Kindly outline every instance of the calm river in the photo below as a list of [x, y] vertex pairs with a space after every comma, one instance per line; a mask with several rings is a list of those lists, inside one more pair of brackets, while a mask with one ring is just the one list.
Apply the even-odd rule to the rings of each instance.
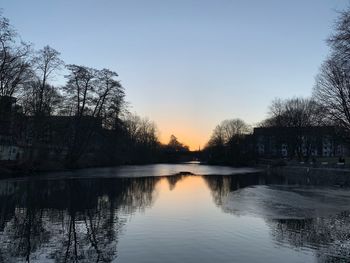
[[0, 180], [0, 262], [126, 262], [130, 263], [145, 262], [155, 263], [178, 262], [350, 262], [350, 191], [345, 188], [299, 186], [285, 184], [280, 177], [271, 178], [253, 169], [237, 169], [226, 167], [212, 167], [195, 164], [178, 165], [156, 165], [93, 169], [59, 173], [52, 173], [32, 179]]

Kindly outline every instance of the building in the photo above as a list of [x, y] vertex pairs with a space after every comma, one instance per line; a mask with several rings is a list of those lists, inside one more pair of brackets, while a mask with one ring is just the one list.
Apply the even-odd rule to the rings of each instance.
[[338, 129], [334, 126], [316, 126], [312, 127], [304, 127], [300, 128], [292, 127], [266, 127], [254, 128], [255, 150], [258, 157], [277, 158], [297, 157], [301, 158], [318, 157], [336, 157], [347, 156], [349, 152], [348, 146], [342, 138]]
[[0, 96], [0, 161], [14, 161], [20, 158], [20, 157], [23, 152], [21, 148], [18, 144], [20, 140], [21, 132], [19, 125], [21, 124], [20, 119], [21, 119], [20, 108], [16, 103], [16, 99], [14, 97], [6, 96]]
[[81, 145], [86, 141], [91, 141], [84, 151], [88, 153], [95, 150], [97, 144], [95, 141], [96, 137], [95, 134], [101, 132], [102, 128], [102, 120], [91, 116], [83, 116], [78, 119], [74, 116], [43, 116], [39, 117], [31, 116], [26, 116], [22, 113], [22, 109], [16, 103], [16, 98], [7, 96], [0, 96], [0, 162], [25, 162], [29, 160], [49, 161], [52, 160], [56, 162], [65, 158], [72, 144]]

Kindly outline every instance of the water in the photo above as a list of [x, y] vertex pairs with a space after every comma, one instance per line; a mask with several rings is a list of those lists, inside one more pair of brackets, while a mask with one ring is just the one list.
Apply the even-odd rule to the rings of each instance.
[[[271, 178], [252, 169], [235, 169], [227, 167], [211, 167], [194, 164], [186, 165], [166, 165], [130, 166], [119, 168], [92, 169], [72, 172], [53, 173], [33, 179], [7, 180], [0, 181], [0, 262], [203, 262], [350, 262], [350, 193], [349, 189], [286, 185], [281, 185], [281, 178]], [[191, 171], [194, 175], [184, 174]]]

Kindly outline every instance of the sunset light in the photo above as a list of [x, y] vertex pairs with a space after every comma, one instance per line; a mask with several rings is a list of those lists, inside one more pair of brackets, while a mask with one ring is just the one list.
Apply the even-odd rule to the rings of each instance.
[[350, 262], [350, 1], [344, 0], [146, 0], [1, 0], [0, 7], [0, 263], [31, 262], [44, 263], [219, 263], [236, 262], [241, 263]]

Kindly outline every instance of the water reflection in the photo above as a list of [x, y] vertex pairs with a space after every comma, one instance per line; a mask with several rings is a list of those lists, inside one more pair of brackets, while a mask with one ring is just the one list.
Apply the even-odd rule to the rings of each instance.
[[35, 181], [5, 181], [0, 183], [1, 189], [0, 202], [1, 212], [0, 225], [1, 239], [0, 262], [15, 262], [20, 259], [25, 259], [26, 261], [39, 260], [42, 254], [56, 262], [109, 262], [117, 256], [117, 250], [118, 236], [125, 223], [124, 214], [131, 214], [138, 210], [144, 209], [152, 205], [155, 185], [161, 179], [156, 177], [149, 177], [145, 178], [131, 179], [126, 178], [118, 179], [102, 179]]
[[189, 174], [185, 175], [181, 174], [178, 174], [174, 175], [165, 177], [169, 185], [169, 189], [172, 190], [174, 190], [178, 182], [182, 181], [185, 177], [192, 176]]
[[253, 173], [229, 175], [209, 175], [197, 176], [183, 173], [167, 177], [107, 178], [60, 178], [52, 180], [14, 180], [0, 181], [0, 262], [38, 261], [45, 262], [190, 262], [198, 261], [209, 262], [215, 260], [229, 262], [251, 262], [263, 260], [270, 262], [279, 262], [282, 257], [289, 256], [284, 261], [306, 261], [315, 256], [319, 262], [349, 261], [350, 257], [350, 194], [347, 189], [302, 187], [298, 186], [281, 185], [285, 180], [260, 173]]
[[208, 188], [210, 189], [213, 196], [213, 200], [218, 206], [222, 206], [228, 197], [229, 193], [241, 188], [244, 188], [248, 186], [255, 185], [264, 184], [266, 176], [262, 173], [249, 173], [247, 174], [240, 174], [233, 176], [209, 175], [202, 176], [207, 184]]
[[288, 219], [270, 220], [269, 224], [271, 228], [272, 235], [278, 243], [287, 243], [297, 249], [310, 248], [314, 249], [316, 251], [316, 255], [318, 262], [349, 262], [350, 258], [350, 217], [349, 210], [326, 218], [312, 218], [300, 220], [301, 219]]
[[271, 235], [276, 245], [281, 246], [287, 246], [293, 248], [297, 251], [310, 250], [314, 251], [317, 262], [350, 262], [350, 193], [349, 189], [329, 187], [317, 187], [301, 185], [281, 185], [285, 180], [280, 177], [275, 177], [277, 185], [273, 184], [272, 177], [268, 177], [257, 174], [249, 174], [248, 176], [224, 177], [204, 177], [212, 193], [214, 202], [225, 212], [238, 216], [250, 216], [263, 218], [270, 229]]

